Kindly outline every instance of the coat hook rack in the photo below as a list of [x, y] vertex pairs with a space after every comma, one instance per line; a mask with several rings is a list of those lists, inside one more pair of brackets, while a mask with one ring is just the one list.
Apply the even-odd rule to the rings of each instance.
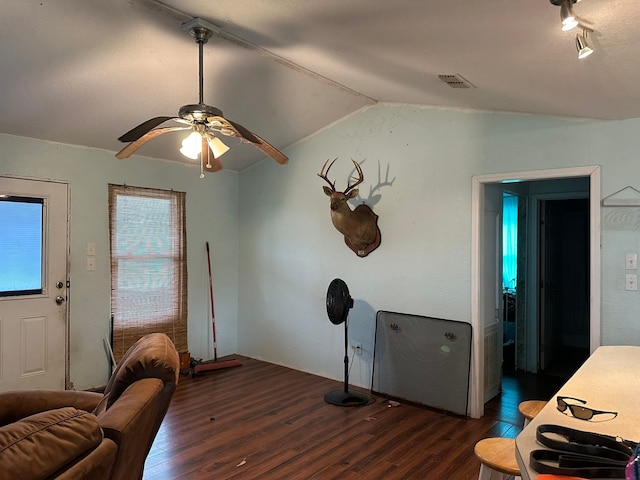
[[606, 207], [640, 207], [640, 191], [632, 186], [627, 186], [603, 198], [601, 204]]

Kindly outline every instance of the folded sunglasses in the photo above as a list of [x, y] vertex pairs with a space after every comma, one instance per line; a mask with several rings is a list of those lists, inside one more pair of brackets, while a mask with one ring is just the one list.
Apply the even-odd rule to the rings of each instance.
[[571, 400], [584, 404], [588, 403], [584, 400], [573, 397], [563, 396], [557, 396], [557, 408], [561, 413], [567, 414], [567, 410], [576, 418], [583, 420], [591, 420], [596, 415], [606, 414], [611, 415], [615, 418], [618, 414], [617, 412], [596, 410], [584, 405], [578, 405], [571, 403], [567, 403], [566, 400]]

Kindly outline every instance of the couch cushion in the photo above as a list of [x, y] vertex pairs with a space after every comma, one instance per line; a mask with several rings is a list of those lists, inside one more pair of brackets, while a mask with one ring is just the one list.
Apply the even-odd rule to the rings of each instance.
[[46, 478], [86, 452], [94, 448], [102, 442], [103, 434], [96, 417], [90, 413], [70, 407], [65, 407], [35, 414], [0, 428], [0, 479], [9, 479], [32, 480]]
[[94, 449], [90, 451], [87, 455], [80, 458], [72, 465], [62, 471], [57, 472], [53, 477], [57, 480], [77, 480], [81, 479], [92, 480], [112, 479], [111, 475], [116, 461], [117, 453], [117, 445], [111, 440], [105, 437], [102, 442]]

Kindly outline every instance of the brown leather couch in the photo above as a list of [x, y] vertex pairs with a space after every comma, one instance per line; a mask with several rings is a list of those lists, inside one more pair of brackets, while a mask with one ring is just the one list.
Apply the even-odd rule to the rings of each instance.
[[154, 333], [143, 337], [130, 348], [115, 369], [103, 393], [72, 391], [17, 391], [0, 393], [0, 480], [63, 479], [91, 479], [134, 480], [142, 478], [144, 463], [162, 421], [167, 411], [179, 377], [179, 356], [171, 340], [164, 334]]

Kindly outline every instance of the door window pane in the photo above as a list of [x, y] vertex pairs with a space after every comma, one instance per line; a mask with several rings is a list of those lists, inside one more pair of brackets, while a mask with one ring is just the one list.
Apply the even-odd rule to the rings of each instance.
[[0, 197], [0, 296], [8, 296], [38, 294], [42, 293], [43, 277], [42, 259], [43, 245], [43, 199], [39, 198], [19, 197], [14, 196]]

